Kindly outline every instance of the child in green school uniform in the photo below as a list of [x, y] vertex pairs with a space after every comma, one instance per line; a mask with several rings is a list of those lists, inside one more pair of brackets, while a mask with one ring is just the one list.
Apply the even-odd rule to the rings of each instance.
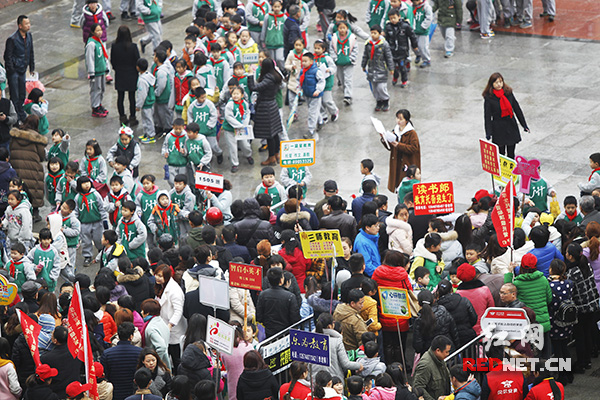
[[35, 268], [36, 274], [36, 278], [42, 278], [47, 283], [49, 292], [53, 292], [56, 286], [57, 279], [60, 273], [59, 260], [59, 255], [57, 250], [52, 244], [52, 235], [50, 229], [46, 228], [42, 228], [39, 233], [39, 237], [40, 243], [28, 252], [28, 259], [31, 260]]
[[48, 151], [47, 158], [50, 159], [53, 157], [57, 157], [60, 158], [64, 166], [68, 165], [69, 159], [70, 136], [61, 129], [57, 128], [52, 131], [52, 139], [53, 145]]
[[254, 193], [254, 198], [259, 194], [265, 193], [269, 195], [272, 199], [272, 205], [281, 204], [275, 209], [272, 210], [276, 213], [280, 207], [281, 208], [283, 202], [287, 201], [287, 194], [284, 187], [280, 183], [276, 181], [275, 177], [275, 173], [273, 167], [268, 166], [261, 169], [261, 175], [262, 179], [261, 183], [257, 186]]
[[147, 241], [149, 246], [154, 246], [154, 236], [149, 227], [149, 220], [153, 210], [157, 203], [158, 186], [155, 186], [156, 176], [149, 174], [143, 176], [141, 180], [142, 188], [136, 197], [136, 208], [138, 216], [146, 227], [148, 227], [147, 232]]
[[61, 204], [67, 200], [71, 199], [72, 201], [76, 195], [76, 181], [79, 176], [78, 174], [79, 168], [79, 163], [75, 161], [71, 161], [66, 164], [65, 171], [62, 177], [58, 180], [57, 184], [55, 202]]
[[236, 131], [246, 129], [250, 123], [250, 110], [248, 104], [244, 99], [244, 90], [238, 86], [231, 91], [231, 98], [225, 107], [224, 118], [222, 128], [223, 136], [228, 146], [230, 159], [232, 164], [231, 171], [233, 173], [237, 172], [239, 167], [238, 147], [240, 147], [243, 155], [251, 166], [255, 163], [252, 157], [252, 149], [247, 140], [236, 140]]
[[26, 251], [25, 247], [21, 242], [17, 242], [12, 244], [10, 252], [10, 260], [4, 267], [9, 273], [11, 282], [17, 285], [19, 294], [21, 292], [21, 288], [24, 283], [29, 280], [36, 280], [36, 274], [34, 266], [25, 255]]
[[119, 238], [119, 242], [123, 245], [127, 254], [128, 258], [132, 261], [137, 258], [146, 256], [146, 252], [147, 230], [145, 225], [135, 213], [136, 205], [133, 201], [124, 201], [121, 209], [122, 217], [118, 223], [116, 231]]
[[102, 155], [102, 151], [98, 142], [96, 139], [91, 139], [86, 144], [86, 148], [84, 158], [80, 164], [79, 169], [80, 175], [88, 177], [93, 181], [99, 183], [106, 183], [107, 177], [107, 163]]
[[559, 215], [556, 220], [561, 219], [574, 222], [578, 226], [582, 223], [583, 217], [578, 211], [578, 205], [576, 197], [571, 195], [565, 197], [563, 202], [564, 208], [564, 212]]
[[118, 176], [113, 176], [110, 180], [110, 187], [111, 189], [105, 200], [104, 206], [109, 216], [109, 221], [112, 227], [116, 227], [118, 222], [121, 218], [122, 214], [121, 213], [123, 203], [132, 199], [131, 195], [124, 187], [122, 178]]
[[169, 233], [173, 238], [174, 243], [176, 246], [179, 238], [179, 230], [176, 218], [180, 211], [178, 206], [172, 203], [168, 192], [163, 190], [158, 192], [156, 205], [152, 211], [151, 215], [148, 221], [148, 226], [150, 230], [158, 240], [159, 237], [165, 233]]
[[189, 214], [196, 209], [196, 198], [191, 189], [187, 184], [187, 174], [178, 174], [174, 180], [174, 186], [169, 193], [172, 204], [178, 206], [179, 212], [176, 218], [177, 222], [180, 240], [184, 241], [190, 229], [191, 230], [188, 218]]
[[211, 55], [209, 60], [207, 64], [213, 67], [214, 72], [214, 76], [216, 80], [216, 85], [219, 89], [220, 92], [222, 92], [225, 84], [230, 78], [230, 65], [226, 58], [222, 56], [221, 52], [222, 48], [217, 42], [211, 46]]
[[285, 59], [284, 48], [284, 43], [283, 28], [286, 18], [284, 13], [282, 12], [283, 4], [281, 0], [274, 0], [272, 4], [272, 11], [266, 14], [263, 21], [260, 38], [261, 47], [268, 50], [272, 59], [276, 62], [280, 69], [283, 69]]
[[102, 249], [101, 239], [103, 230], [108, 227], [108, 214], [105, 209], [102, 197], [93, 187], [92, 182], [88, 176], [82, 176], [77, 179], [77, 194], [75, 198], [76, 207], [75, 210], [75, 216], [81, 223], [81, 239], [82, 255], [84, 258], [84, 267], [89, 266], [92, 262], [92, 242], [98, 250]]
[[409, 193], [413, 193], [413, 184], [421, 182], [421, 173], [420, 168], [415, 165], [407, 166], [406, 172], [405, 170], [406, 176], [402, 180], [397, 190], [398, 192], [398, 201], [401, 205], [404, 201], [404, 197]]
[[67, 199], [60, 205], [60, 212], [62, 219], [62, 230], [66, 239], [70, 263], [71, 267], [76, 265], [76, 253], [79, 245], [79, 241], [81, 230], [81, 222], [75, 217], [74, 212], [76, 205], [75, 201], [72, 199]]
[[46, 197], [52, 208], [57, 207], [61, 204], [56, 201], [56, 196], [58, 188], [58, 183], [60, 179], [64, 176], [64, 165], [61, 159], [57, 157], [53, 157], [49, 159], [47, 167], [48, 171], [45, 180], [45, 185]]

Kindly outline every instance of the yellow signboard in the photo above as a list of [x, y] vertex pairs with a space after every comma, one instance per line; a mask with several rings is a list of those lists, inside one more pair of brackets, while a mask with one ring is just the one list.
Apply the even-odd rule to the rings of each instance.
[[501, 176], [493, 176], [494, 181], [503, 187], [512, 179], [515, 185], [517, 185], [519, 181], [519, 175], [512, 174], [512, 172], [516, 166], [516, 161], [510, 158], [500, 154], [499, 159], [500, 157]]
[[321, 230], [317, 231], [304, 231], [299, 233], [304, 257], [313, 259], [314, 258], [321, 258], [342, 256], [343, 252], [339, 230]]

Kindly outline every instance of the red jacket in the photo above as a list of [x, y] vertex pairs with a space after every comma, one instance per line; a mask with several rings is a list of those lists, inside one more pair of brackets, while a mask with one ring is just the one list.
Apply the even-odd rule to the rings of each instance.
[[488, 307], [494, 307], [495, 305], [492, 295], [488, 287], [478, 280], [474, 280], [467, 282], [462, 282], [458, 287], [457, 293], [470, 300], [478, 316], [477, 322], [473, 328], [477, 335], [481, 334], [481, 328], [480, 323], [482, 315]]
[[[532, 387], [529, 392], [525, 400], [546, 400], [550, 399], [557, 400], [564, 400], [564, 387], [560, 382], [556, 381], [552, 378], [548, 378], [543, 380], [542, 382]], [[558, 387], [562, 396], [558, 398], [552, 396], [552, 389], [549, 381], [553, 381]]]
[[523, 373], [519, 371], [492, 371], [485, 374], [482, 384], [482, 398], [486, 398], [489, 400], [522, 400], [527, 392], [527, 385]]
[[[403, 267], [393, 267], [385, 265], [382, 265], [376, 268], [371, 278], [376, 281], [379, 287], [391, 287], [405, 289], [412, 291], [412, 286], [409, 279], [408, 274]], [[386, 317], [381, 314], [381, 309], [379, 305], [379, 321], [382, 325], [382, 329], [386, 331], [397, 331], [396, 318]], [[400, 331], [405, 332], [409, 330], [409, 323], [407, 319], [401, 319], [399, 322]]]
[[288, 265], [284, 267], [287, 270], [292, 272], [295, 277], [299, 287], [301, 293], [305, 293], [304, 285], [304, 281], [306, 278], [306, 271], [311, 267], [311, 261], [306, 259], [303, 255], [302, 251], [298, 248], [295, 248], [292, 255], [288, 255], [283, 247], [278, 254], [282, 256], [286, 261]]
[[193, 76], [190, 71], [186, 71], [184, 76], [182, 77], [176, 72], [174, 81], [175, 89], [175, 104], [178, 106], [182, 106], [182, 102], [183, 98], [189, 93], [189, 81]]

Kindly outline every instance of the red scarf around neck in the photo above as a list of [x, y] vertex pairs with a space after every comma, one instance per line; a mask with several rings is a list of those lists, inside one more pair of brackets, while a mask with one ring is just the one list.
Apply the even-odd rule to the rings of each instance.
[[344, 45], [348, 42], [349, 36], [350, 35], [347, 35], [345, 40], [340, 42], [341, 38], [338, 34], [337, 44], [338, 42], [339, 47], [341, 47], [342, 54], [345, 55], [346, 55], [344, 48]]
[[272, 12], [268, 14], [274, 17], [274, 24], [276, 28], [278, 24], [278, 18], [280, 18], [284, 17], [284, 15], [283, 13], [279, 14], [275, 14]]
[[[109, 194], [113, 200], [114, 203], [118, 202], [116, 201], [120, 201], [128, 194], [126, 191], [122, 191], [122, 193], [121, 194], [117, 196], [111, 192]], [[115, 209], [112, 214], [112, 221], [110, 221], [114, 223], [118, 222], [117, 219], [118, 214], [120, 210], [120, 208], [115, 206]]]
[[52, 175], [49, 171], [48, 176], [52, 178], [53, 182], [53, 187], [56, 188], [57, 186], [57, 180], [61, 178], [64, 174], [65, 173], [60, 173], [57, 175]]
[[243, 119], [244, 115], [244, 102], [243, 97], [239, 102], [235, 101], [234, 102], [238, 107], [240, 113]]
[[93, 169], [92, 162], [98, 160], [98, 157], [90, 158], [88, 156], [87, 161], [87, 172], [89, 177], [91, 178], [91, 173]]
[[578, 215], [578, 213], [576, 209], [574, 213], [571, 217], [568, 213], [565, 212], [565, 214], [569, 221], [573, 221]]
[[593, 170], [588, 179], [589, 182], [592, 178], [594, 174], [595, 173], [599, 171], [600, 171], [600, 168], [597, 168]]
[[10, 272], [10, 276], [14, 278], [15, 277], [16, 269], [16, 265], [19, 265], [23, 263], [23, 257], [21, 260], [17, 261], [15, 261], [11, 259], [10, 264], [9, 270]]
[[92, 193], [90, 189], [90, 191], [86, 193], [81, 193], [82, 199], [83, 197], [83, 202], [85, 203], [87, 211], [89, 212], [90, 211], [88, 199], [87, 197]]
[[299, 80], [299, 86], [302, 88], [305, 77], [306, 72], [312, 67], [312, 63], [308, 68], [303, 68], [300, 75]]
[[173, 131], [172, 135], [175, 139], [175, 145], [178, 151], [181, 151], [181, 148], [180, 139], [184, 137], [185, 135], [183, 132], [182, 135], [177, 136]]
[[106, 49], [104, 45], [100, 39], [94, 36], [92, 36], [92, 39], [98, 42], [101, 46], [103, 53], [104, 57], [108, 60], [108, 55]]
[[129, 226], [133, 224], [134, 222], [133, 218], [132, 218], [128, 221], [122, 220], [122, 222], [124, 225], [124, 232], [126, 237], [129, 238]]
[[496, 97], [500, 99], [501, 115], [501, 117], [505, 117], [508, 116], [513, 119], [513, 110], [512, 106], [510, 102], [507, 98], [503, 89], [499, 90], [497, 90], [493, 89], [493, 92]]
[[374, 41], [370, 40], [371, 47], [372, 45], [370, 52], [370, 57], [371, 61], [373, 59], [376, 45], [379, 45], [381, 43], [381, 39], [380, 39], [376, 42], [372, 42]]
[[266, 4], [264, 2], [261, 4], [254, 2], [253, 1], [253, 5], [257, 7], [261, 10], [262, 14], [265, 15], [266, 13], [265, 9], [262, 7]]

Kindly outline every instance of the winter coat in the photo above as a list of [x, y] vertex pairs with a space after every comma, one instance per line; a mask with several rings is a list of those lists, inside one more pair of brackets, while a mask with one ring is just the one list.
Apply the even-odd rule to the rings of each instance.
[[358, 358], [358, 362], [363, 366], [363, 370], [358, 374], [364, 377], [372, 376], [376, 376], [382, 373], [386, 372], [386, 365], [381, 361], [379, 356], [371, 358], [364, 357]]
[[316, 320], [318, 317], [318, 315], [324, 312], [329, 313], [330, 311], [330, 305], [332, 310], [336, 310], [335, 309], [340, 302], [334, 298], [332, 302], [330, 299], [325, 299], [321, 297], [321, 291], [313, 294], [308, 297], [307, 301], [309, 305], [313, 310], [314, 315]]
[[221, 355], [222, 360], [227, 372], [227, 385], [229, 397], [229, 400], [236, 400], [236, 390], [240, 375], [241, 375], [244, 369], [243, 358], [246, 353], [253, 350], [253, 346], [249, 343], [242, 341], [240, 341], [236, 348], [234, 347], [231, 355], [223, 353]]
[[32, 227], [33, 225], [30, 205], [27, 201], [22, 200], [13, 211], [12, 205], [7, 207], [2, 221], [2, 228], [6, 230], [6, 236], [13, 242], [19, 241], [27, 246], [28, 243], [31, 243], [32, 235]]
[[505, 95], [511, 104], [514, 114], [512, 118], [509, 116], [501, 117], [500, 99], [494, 94], [484, 96], [484, 116], [486, 137], [499, 146], [514, 145], [521, 141], [521, 137], [518, 125], [517, 126], [517, 118], [523, 128], [527, 130], [528, 126], [525, 119], [519, 104], [512, 93]]
[[[543, 379], [541, 377], [535, 379], [531, 388], [529, 392], [525, 398], [525, 400], [544, 400], [548, 399], [558, 400], [565, 400], [564, 387], [562, 383], [557, 381], [553, 378]], [[556, 399], [553, 393], [552, 388], [553, 384], [557, 386], [560, 392], [561, 396], [559, 399]]]
[[378, 305], [377, 301], [370, 296], [364, 296], [364, 302], [363, 307], [360, 312], [361, 317], [365, 321], [372, 319], [373, 322], [368, 326], [368, 331], [377, 333], [381, 328], [381, 324], [378, 320]]
[[362, 396], [363, 400], [395, 400], [397, 388], [395, 387], [387, 388], [389, 387], [379, 387], [377, 386], [372, 388], [369, 394], [364, 393]]
[[28, 345], [23, 334], [21, 333], [14, 342], [12, 349], [11, 359], [14, 363], [18, 375], [19, 383], [22, 388], [26, 388], [26, 380], [30, 375], [35, 373], [36, 367]]
[[266, 239], [272, 244], [276, 244], [276, 241], [271, 224], [268, 221], [260, 220], [261, 212], [260, 207], [256, 199], [250, 198], [244, 201], [243, 209], [244, 213], [244, 219], [234, 224], [237, 235], [237, 243], [246, 246], [253, 259], [257, 256], [256, 246], [261, 240]]
[[172, 279], [170, 279], [166, 286], [162, 295], [158, 300], [161, 306], [161, 316], [167, 325], [170, 323], [173, 325], [170, 332], [169, 344], [179, 344], [181, 338], [185, 333], [187, 326], [187, 320], [183, 317], [184, 293], [177, 283]]
[[362, 334], [368, 331], [365, 322], [357, 311], [348, 304], [344, 303], [340, 303], [336, 308], [333, 314], [334, 320], [340, 323], [342, 327], [343, 342], [346, 350], [356, 350], [361, 344], [361, 338]]
[[320, 228], [325, 229], [339, 229], [341, 237], [348, 237], [352, 242], [355, 238], [357, 233], [357, 222], [355, 218], [341, 210], [336, 210], [331, 212], [331, 214], [322, 217], [320, 224]]
[[256, 308], [256, 319], [265, 325], [266, 338], [270, 337], [300, 320], [299, 309], [300, 305], [295, 295], [280, 286], [274, 288], [270, 288], [262, 291], [259, 296]]
[[0, 397], [4, 400], [19, 400], [23, 390], [20, 386], [18, 382], [18, 378], [14, 364], [11, 362], [7, 362], [0, 367]]
[[199, 276], [203, 276], [220, 279], [223, 279], [222, 269], [221, 271], [219, 267], [217, 267], [207, 264], [196, 264], [194, 267], [184, 272], [182, 278], [185, 289], [185, 294], [196, 289], [199, 287]]
[[487, 286], [491, 293], [496, 307], [500, 307], [504, 305], [501, 302], [499, 293], [501, 288], [504, 283], [504, 276], [499, 274], [482, 273], [484, 274], [480, 274], [478, 279], [486, 286]]
[[427, 336], [424, 330], [421, 314], [421, 312], [415, 321], [414, 325], [413, 342], [413, 347], [417, 353], [423, 354], [430, 348], [433, 338], [439, 335], [445, 336], [453, 342], [452, 349], [457, 350], [457, 346], [460, 341], [455, 321], [450, 313], [446, 309], [445, 307], [438, 304], [431, 305], [436, 321], [435, 327], [430, 332]]
[[436, 400], [441, 396], [449, 395], [451, 391], [450, 388], [450, 374], [445, 362], [438, 359], [433, 351], [429, 348], [419, 361], [414, 370], [413, 388], [419, 387], [425, 391], [424, 400]]
[[256, 315], [255, 306], [249, 291], [245, 289], [230, 286], [229, 290], [230, 304], [230, 317], [229, 321], [232, 322], [236, 321], [243, 325], [244, 319], [244, 295], [247, 302], [246, 313], [247, 311], [247, 317], [254, 319], [255, 315]]
[[147, 299], [150, 298], [148, 290], [148, 279], [145, 275], [143, 270], [139, 267], [134, 267], [133, 273], [121, 274], [117, 276], [117, 282], [125, 288], [128, 294], [132, 296], [134, 301], [135, 311], [140, 311], [140, 307], [142, 302]]
[[9, 190], [9, 182], [17, 176], [16, 171], [12, 167], [10, 163], [6, 161], [0, 161], [0, 204], [5, 205], [7, 204], [7, 197]]
[[568, 269], [566, 274], [568, 279], [569, 279], [573, 282], [572, 295], [572, 299], [577, 307], [578, 313], [582, 314], [600, 311], [599, 302], [599, 295], [595, 285], [593, 274], [591, 274], [586, 278], [583, 274], [579, 266], [575, 266]]
[[432, 11], [434, 14], [438, 10], [438, 16], [437, 20], [440, 27], [451, 27], [455, 28], [457, 24], [462, 24], [462, 19], [463, 13], [461, 0], [439, 0], [434, 2], [433, 1]]
[[399, 251], [403, 253], [411, 255], [413, 251], [413, 243], [412, 239], [413, 235], [412, 228], [409, 223], [395, 218], [392, 215], [386, 218], [386, 229], [389, 239], [389, 249]]
[[205, 379], [212, 380], [212, 375], [211, 370], [212, 366], [209, 359], [199, 347], [192, 343], [187, 346], [183, 351], [177, 373], [179, 375], [183, 375], [188, 377], [190, 382], [198, 382]]
[[442, 306], [444, 306], [451, 315], [455, 321], [459, 339], [458, 343], [455, 343], [459, 348], [471, 340], [476, 337], [475, 331], [472, 327], [477, 323], [478, 317], [470, 300], [457, 293], [450, 293], [438, 299], [437, 303]]
[[296, 280], [300, 289], [300, 293], [305, 293], [304, 285], [304, 281], [306, 278], [306, 271], [310, 268], [311, 264], [311, 260], [305, 258], [300, 248], [296, 247], [291, 255], [286, 252], [285, 248], [282, 247], [279, 251], [278, 254], [284, 258], [287, 263], [285, 269], [293, 273]]
[[554, 258], [564, 261], [564, 257], [550, 241], [544, 247], [540, 248], [535, 248], [528, 253], [530, 253], [536, 256], [537, 260], [536, 267], [537, 270], [543, 272], [544, 276], [547, 277], [549, 276], [549, 272], [550, 264]]
[[24, 393], [24, 400], [37, 400], [41, 399], [48, 400], [59, 400], [59, 396], [53, 392], [49, 385], [45, 384], [40, 384], [42, 385], [37, 385], [26, 389]]
[[[385, 27], [385, 36], [389, 44], [394, 60], [397, 61], [405, 60], [409, 55], [411, 47], [414, 49], [418, 47], [416, 35], [408, 22], [401, 19], [398, 24], [387, 23]], [[410, 40], [410, 49], [409, 47], [409, 39]]]
[[144, 336], [144, 347], [148, 347], [154, 349], [169, 369], [171, 368], [171, 364], [168, 352], [168, 348], [170, 341], [170, 331], [167, 325], [160, 316], [152, 316], [147, 322], [143, 330]]
[[43, 207], [45, 198], [44, 195], [45, 186], [44, 179], [44, 168], [42, 164], [46, 157], [45, 148], [48, 142], [47, 138], [32, 130], [25, 130], [14, 128], [9, 132], [12, 137], [10, 144], [10, 161], [17, 174], [24, 182], [27, 186], [31, 196], [30, 200], [32, 207], [36, 208]]
[[19, 30], [16, 30], [6, 41], [4, 55], [5, 67], [7, 75], [16, 72], [24, 75], [28, 67], [31, 73], [35, 70], [34, 52], [33, 41], [31, 32], [27, 33], [24, 40]]
[[298, 223], [304, 231], [312, 230], [310, 223], [310, 214], [305, 211], [301, 211], [296, 214], [295, 212], [289, 213], [285, 213], [281, 214], [279, 220], [280, 230], [282, 231], [286, 229], [294, 230], [296, 223], [296, 215], [298, 215]]
[[381, 265], [381, 257], [378, 248], [378, 243], [379, 235], [372, 235], [367, 233], [362, 229], [360, 229], [358, 234], [355, 239], [354, 246], [354, 250], [364, 256], [365, 264], [365, 273], [370, 277], [378, 266]]
[[113, 393], [115, 399], [122, 399], [134, 393], [134, 387], [133, 378], [135, 373], [138, 360], [142, 349], [133, 345], [128, 341], [119, 341], [117, 346], [105, 350], [99, 360], [103, 364], [105, 373], [106, 379], [112, 383], [114, 388]]
[[511, 255], [511, 250], [507, 248], [507, 251], [503, 254], [492, 259], [490, 265], [490, 274], [499, 274], [503, 275], [510, 272], [510, 264], [512, 256]]
[[280, 88], [273, 75], [266, 75], [261, 82], [256, 82], [252, 76], [248, 76], [248, 87], [251, 91], [259, 93], [255, 105], [254, 126], [254, 134], [255, 138], [268, 139], [281, 134], [283, 130], [278, 106], [275, 97]]
[[278, 400], [279, 386], [277, 381], [269, 369], [264, 369], [255, 371], [244, 370], [240, 376], [236, 390], [237, 396], [237, 400]]
[[151, 382], [148, 388], [153, 394], [161, 397], [162, 398], [167, 394], [171, 386], [172, 380], [171, 373], [157, 366], [154, 371]]
[[291, 382], [285, 383], [280, 387], [279, 392], [279, 399], [282, 400], [284, 399], [284, 395], [289, 392], [292, 399], [305, 399], [310, 394], [311, 390], [311, 383], [303, 379], [299, 379], [293, 387], [291, 391], [289, 391]]
[[552, 300], [552, 291], [548, 282], [544, 275], [541, 271], [535, 271], [530, 273], [522, 273], [514, 277], [512, 273], [505, 274], [504, 281], [508, 283], [512, 282], [517, 288], [517, 298], [521, 301], [535, 312], [536, 318], [536, 322], [544, 326], [544, 332], [548, 332], [550, 328], [548, 305]]
[[[589, 262], [591, 270], [593, 271], [593, 274], [597, 290], [600, 294], [600, 258], [599, 256], [596, 260], [592, 260], [590, 255], [590, 251], [589, 247], [585, 247], [583, 250], [583, 254]], [[600, 217], [600, 213], [598, 216]]]
[[561, 327], [556, 325], [554, 317], [560, 306], [563, 301], [572, 299], [572, 294], [573, 282], [569, 280], [550, 280], [549, 284], [552, 291], [552, 300], [548, 306], [551, 325], [550, 335], [551, 339], [566, 340], [570, 339], [573, 332], [573, 327], [571, 326]]
[[[394, 70], [395, 66], [389, 43], [382, 37], [380, 37], [379, 42], [374, 43], [369, 39], [365, 44], [363, 58], [361, 64], [362, 69], [367, 71], [367, 80], [374, 83], [387, 82], [388, 78], [389, 72]], [[374, 45], [375, 49], [371, 58], [371, 50]]]
[[454, 259], [459, 257], [463, 257], [463, 251], [461, 243], [457, 240], [458, 238], [458, 233], [454, 231], [447, 232], [443, 232], [439, 233], [442, 239], [441, 248], [442, 254], [442, 258], [445, 264], [450, 265]]
[[477, 322], [473, 327], [477, 335], [481, 334], [481, 330], [480, 321], [483, 314], [488, 307], [494, 307], [495, 305], [494, 300], [488, 287], [482, 282], [477, 280], [467, 282], [463, 282], [458, 286], [457, 293], [470, 301], [478, 317]]
[[454, 400], [479, 400], [481, 393], [481, 387], [477, 381], [473, 379], [454, 391]]
[[97, 3], [97, 8], [95, 14], [90, 10], [89, 5], [84, 5], [80, 25], [82, 27], [83, 39], [84, 44], [87, 44], [89, 37], [92, 36], [91, 30], [91, 26], [97, 22], [102, 28], [102, 32], [101, 41], [106, 44], [107, 38], [107, 28], [109, 24], [108, 18], [101, 4]]
[[394, 192], [406, 175], [404, 168], [415, 164], [419, 169], [421, 165], [420, 143], [416, 132], [410, 122], [401, 132], [397, 125], [394, 129], [394, 132], [399, 138], [397, 147], [389, 146], [390, 155], [388, 185], [388, 190]]
[[136, 69], [136, 64], [140, 56], [137, 44], [133, 43], [122, 42], [120, 43], [115, 43], [111, 48], [110, 62], [115, 72], [115, 89], [118, 91], [136, 91], [138, 77], [139, 75]]
[[333, 329], [324, 329], [323, 333], [329, 336], [329, 344], [330, 366], [313, 365], [313, 374], [316, 375], [319, 371], [324, 370], [328, 372], [333, 376], [345, 377], [348, 370], [354, 371], [360, 369], [360, 363], [350, 361], [344, 345], [342, 335]]
[[[382, 265], [377, 268], [373, 274], [372, 279], [376, 281], [379, 287], [391, 287], [409, 290], [412, 291], [412, 286], [408, 274], [404, 268], [400, 266], [395, 267], [384, 265]], [[381, 323], [383, 331], [391, 331], [395, 332], [397, 330], [396, 319], [382, 315], [380, 315], [379, 322]], [[406, 332], [409, 328], [409, 321], [405, 319], [398, 320], [401, 332]]]

